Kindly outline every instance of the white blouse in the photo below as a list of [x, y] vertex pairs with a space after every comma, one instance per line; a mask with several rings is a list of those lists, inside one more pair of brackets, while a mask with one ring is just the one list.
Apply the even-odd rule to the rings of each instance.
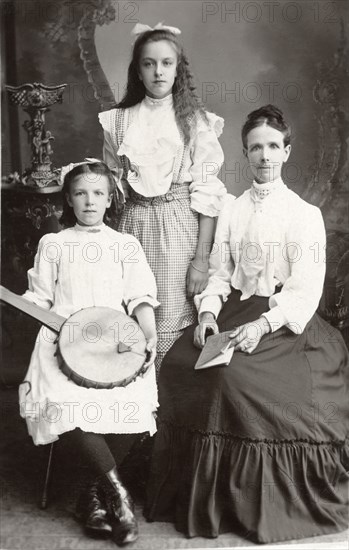
[[128, 234], [121, 234], [103, 224], [97, 227], [86, 227], [78, 225], [57, 233], [46, 234], [40, 240], [33, 268], [28, 271], [29, 289], [25, 292], [24, 297], [46, 309], [51, 309], [60, 315], [67, 317], [82, 308], [94, 306], [107, 306], [132, 315], [136, 306], [145, 301], [156, 308], [160, 303], [156, 300], [157, 289], [154, 276], [146, 260], [142, 247], [136, 238]]
[[[321, 297], [326, 267], [325, 262], [326, 235], [321, 213], [318, 208], [307, 203], [285, 185], [281, 179], [263, 185], [255, 183], [236, 200], [231, 197], [225, 203], [218, 220], [215, 242], [210, 259], [210, 278], [207, 288], [194, 299], [200, 312], [211, 311], [216, 317], [230, 294], [232, 287], [242, 292], [241, 300], [246, 300], [252, 295], [269, 297], [270, 310], [264, 314], [270, 324], [272, 332], [285, 325], [296, 334], [301, 333], [317, 308]], [[282, 286], [280, 293], [274, 294], [276, 286]]]
[[[103, 157], [108, 166], [121, 168], [118, 156], [125, 155], [131, 163], [131, 169], [126, 176], [128, 184], [138, 193], [147, 197], [165, 194], [170, 189], [171, 183], [175, 181], [183, 154], [183, 142], [176, 122], [172, 94], [162, 99], [155, 99], [145, 96], [144, 100], [133, 107], [125, 110], [125, 116], [130, 117], [121, 146], [116, 147], [115, 132], [115, 109], [99, 114], [99, 119], [104, 131]], [[217, 138], [222, 132], [224, 120], [213, 113], [207, 113], [208, 124], [199, 118], [189, 146], [190, 154], [184, 160], [182, 181], [188, 182], [191, 196], [191, 206], [194, 211], [210, 216], [217, 216], [222, 206], [226, 190], [224, 185], [217, 176], [224, 159], [223, 152]], [[127, 197], [127, 187], [122, 190]]]

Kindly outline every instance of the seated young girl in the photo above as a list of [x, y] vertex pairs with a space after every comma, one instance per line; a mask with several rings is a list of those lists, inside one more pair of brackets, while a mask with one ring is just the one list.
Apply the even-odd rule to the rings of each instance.
[[[208, 286], [196, 299], [200, 325], [189, 327], [165, 357], [159, 377], [159, 424], [153, 453], [146, 514], [149, 520], [173, 521], [177, 529], [189, 536], [215, 537], [222, 533], [232, 531], [252, 540], [265, 543], [313, 536], [343, 530], [348, 527], [348, 486], [349, 476], [348, 429], [349, 425], [348, 352], [340, 334], [315, 313], [322, 293], [325, 270], [325, 231], [320, 209], [307, 203], [285, 185], [281, 177], [282, 166], [290, 155], [290, 128], [280, 110], [270, 104], [251, 113], [242, 129], [243, 149], [254, 177], [251, 187], [235, 200], [227, 201], [219, 217], [215, 241], [210, 260], [210, 276]], [[235, 348], [230, 364], [193, 370], [208, 332], [226, 332]]]
[[[157, 407], [157, 393], [154, 363], [157, 341], [153, 308], [158, 306], [155, 280], [139, 242], [132, 236], [116, 232], [104, 223], [113, 206], [113, 196], [116, 192], [114, 176], [105, 163], [92, 159], [70, 166], [64, 178], [63, 191], [63, 214], [60, 222], [67, 228], [56, 234], [47, 234], [40, 240], [33, 268], [28, 272], [29, 288], [23, 297], [64, 317], [91, 306], [105, 306], [135, 316], [146, 338], [151, 365], [145, 374], [126, 386], [109, 389], [88, 388], [77, 385], [60, 370], [56, 353], [56, 334], [43, 327], [39, 332], [25, 380], [20, 387], [20, 409], [35, 444], [48, 444], [63, 436], [67, 440], [74, 462], [78, 456], [93, 469], [95, 479], [87, 496], [84, 509], [79, 511], [88, 533], [95, 535], [111, 535], [117, 545], [135, 541], [138, 532], [131, 499], [119, 477], [117, 468], [140, 432], [156, 432], [154, 413]], [[132, 420], [129, 413], [133, 403]]]

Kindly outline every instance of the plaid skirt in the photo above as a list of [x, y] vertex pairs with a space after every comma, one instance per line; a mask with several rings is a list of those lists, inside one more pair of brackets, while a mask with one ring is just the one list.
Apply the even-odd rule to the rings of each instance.
[[198, 239], [198, 213], [190, 209], [189, 183], [181, 184], [173, 183], [170, 189], [166, 194], [155, 197], [145, 197], [133, 191], [127, 201], [119, 222], [118, 231], [134, 235], [140, 242], [143, 248], [150, 266], [156, 278], [160, 307], [155, 312], [159, 340], [157, 364], [175, 341], [181, 334], [183, 329], [196, 321], [197, 316], [195, 306], [192, 298], [188, 298], [186, 294], [186, 280], [189, 263], [195, 256]]

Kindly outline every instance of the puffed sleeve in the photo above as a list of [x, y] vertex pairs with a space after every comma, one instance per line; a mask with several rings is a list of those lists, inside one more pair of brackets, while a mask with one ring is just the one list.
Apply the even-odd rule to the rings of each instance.
[[195, 304], [198, 310], [199, 314], [205, 311], [210, 311], [217, 317], [221, 309], [223, 304], [227, 299], [231, 292], [231, 280], [234, 269], [234, 264], [231, 253], [230, 246], [230, 221], [235, 198], [232, 194], [228, 194], [225, 198], [225, 203], [219, 215], [217, 225], [214, 244], [212, 250], [209, 261], [209, 279], [208, 284], [205, 290], [194, 298]]
[[123, 299], [129, 315], [133, 314], [135, 308], [142, 303], [147, 303], [155, 308], [160, 305], [157, 299], [157, 290], [155, 278], [146, 259], [144, 252], [138, 240], [133, 235], [125, 234], [125, 242], [122, 248], [123, 252], [122, 263], [123, 267], [124, 293]]
[[[118, 156], [115, 151], [111, 134], [113, 125], [112, 123], [113, 119], [113, 113], [114, 109], [113, 110], [105, 111], [98, 114], [99, 121], [103, 129], [104, 136], [103, 147], [103, 159], [106, 164], [112, 169], [116, 171], [120, 175], [116, 180], [116, 184], [122, 195], [124, 197], [125, 193], [122, 182], [123, 176], [123, 170], [121, 162]], [[123, 197], [121, 202], [125, 202]]]
[[191, 208], [200, 213], [212, 217], [217, 216], [223, 205], [224, 198], [227, 192], [225, 186], [217, 177], [224, 160], [224, 156], [223, 151], [217, 138], [221, 135], [224, 124], [223, 119], [212, 113], [207, 113], [208, 124], [200, 117], [197, 122], [195, 139], [194, 137], [191, 151], [192, 165], [190, 169], [190, 173], [192, 177], [192, 182], [189, 188], [191, 195]]
[[269, 302], [270, 311], [263, 314], [268, 320], [273, 332], [285, 324], [291, 331], [297, 334], [302, 333], [306, 325], [317, 309], [322, 293], [326, 267], [325, 258], [326, 237], [324, 224], [321, 211], [316, 207], [303, 202], [303, 206], [292, 213], [292, 220], [287, 240], [288, 244], [287, 251], [290, 251], [289, 261], [291, 269], [291, 274], [284, 283], [281, 292], [270, 297]]
[[53, 306], [55, 298], [55, 291], [58, 273], [58, 266], [62, 251], [59, 243], [57, 239], [57, 234], [45, 234], [39, 242], [38, 249], [35, 258], [33, 268], [28, 271], [28, 289], [23, 295], [24, 298], [48, 310]]

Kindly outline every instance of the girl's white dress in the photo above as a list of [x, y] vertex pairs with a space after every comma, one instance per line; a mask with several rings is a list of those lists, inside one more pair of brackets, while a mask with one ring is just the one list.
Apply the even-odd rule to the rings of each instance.
[[[46, 234], [40, 241], [33, 268], [28, 271], [29, 288], [24, 295], [25, 298], [64, 317], [69, 316], [80, 309], [92, 306], [105, 306], [132, 315], [137, 305], [145, 302], [154, 307], [159, 305], [156, 296], [156, 283], [141, 246], [135, 237], [117, 232], [103, 224], [97, 227], [83, 227], [78, 225], [55, 234]], [[148, 431], [152, 434], [157, 430], [154, 415], [158, 404], [154, 364], [144, 376], [126, 386], [109, 389], [89, 389], [77, 385], [61, 372], [55, 355], [57, 334], [42, 326], [37, 338], [26, 377], [19, 389], [20, 414], [26, 420], [29, 432], [35, 444], [46, 444], [57, 440], [59, 435], [78, 427], [85, 431], [100, 433], [140, 433]]]

